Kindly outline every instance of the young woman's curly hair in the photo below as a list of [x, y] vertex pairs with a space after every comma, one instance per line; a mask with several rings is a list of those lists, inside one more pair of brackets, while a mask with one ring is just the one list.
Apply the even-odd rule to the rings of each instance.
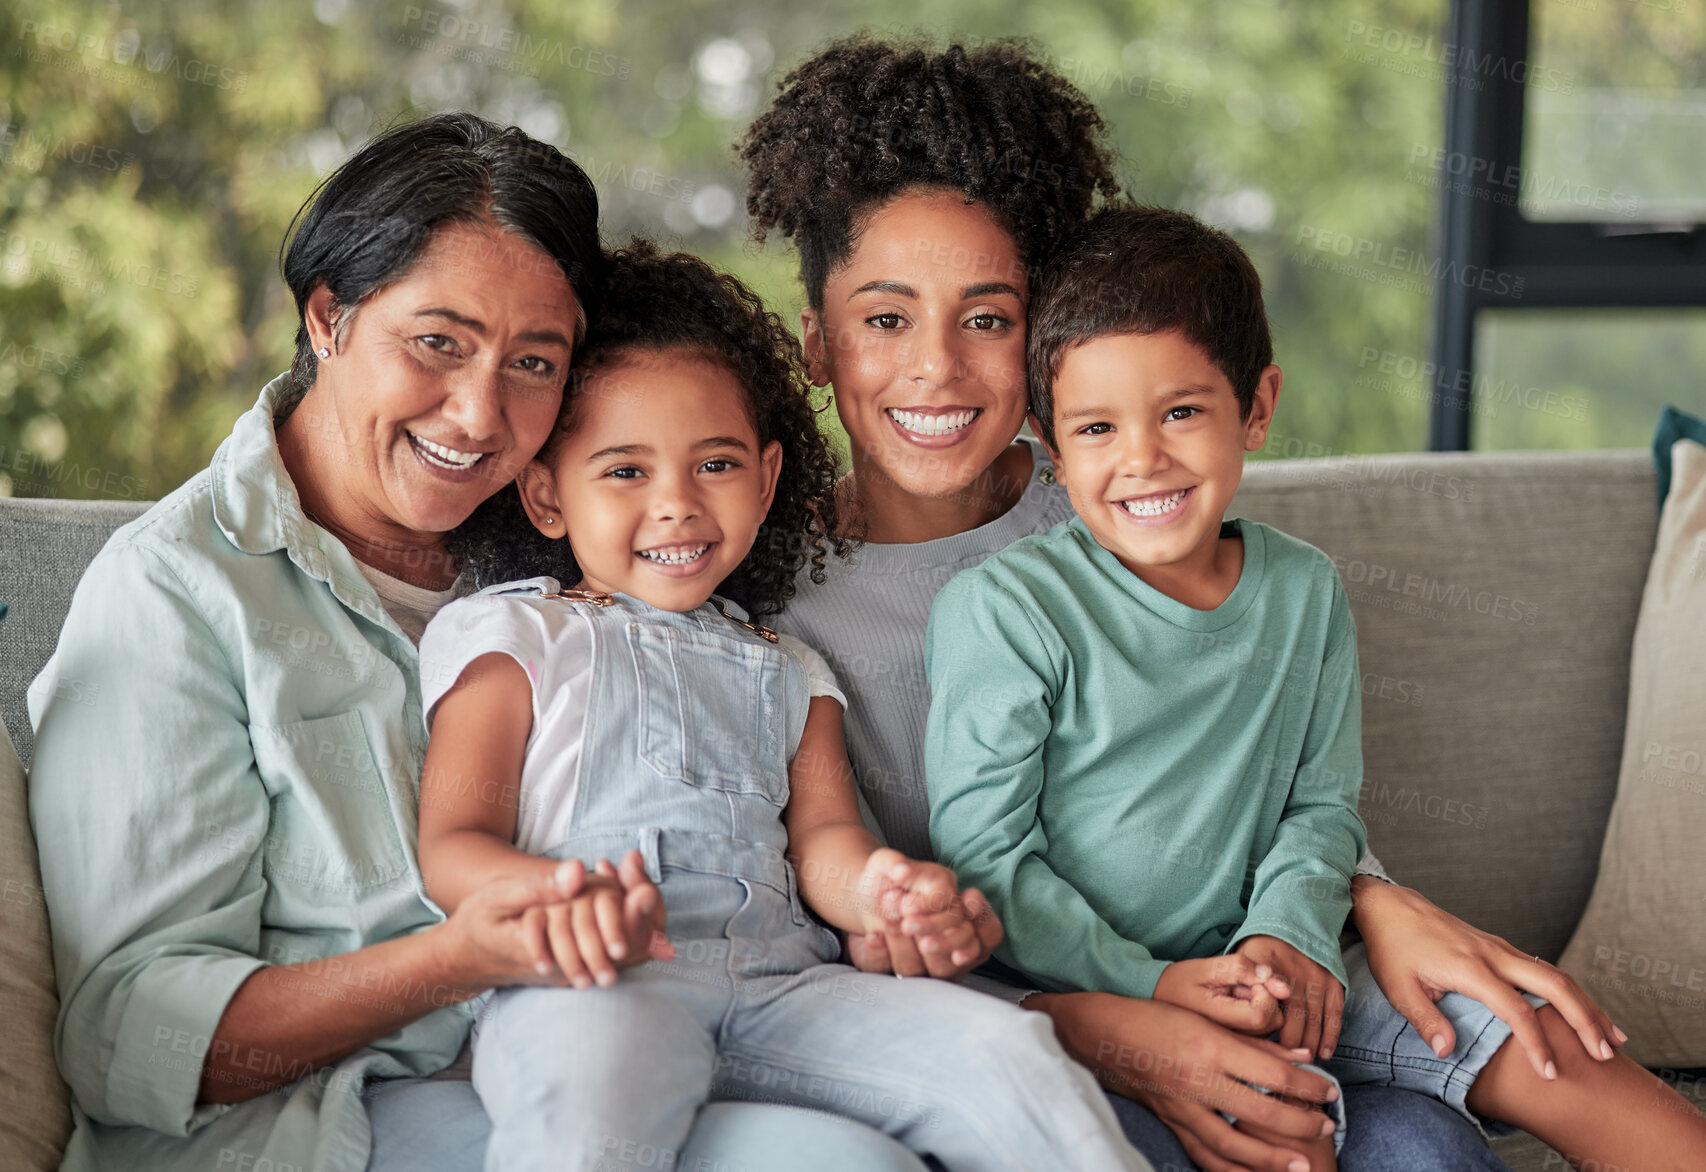
[[747, 209], [759, 241], [774, 227], [795, 240], [808, 301], [819, 311], [828, 275], [850, 255], [865, 214], [909, 187], [954, 189], [992, 209], [1017, 242], [1025, 265], [1036, 270], [1063, 236], [1089, 217], [1097, 194], [1112, 200], [1119, 192], [1113, 152], [1105, 145], [1106, 127], [1091, 101], [1019, 42], [996, 41], [968, 50], [956, 44], [941, 52], [857, 37], [835, 41], [786, 75], [770, 108], [755, 119], [736, 149], [748, 170]]
[[[608, 256], [604, 309], [590, 324], [585, 341], [577, 350], [557, 427], [537, 458], [547, 462], [574, 425], [579, 407], [596, 392], [598, 376], [637, 352], [654, 353], [682, 348], [726, 368], [744, 390], [761, 449], [773, 439], [782, 445], [782, 464], [772, 505], [749, 554], [717, 590], [756, 616], [778, 613], [793, 594], [796, 576], [809, 562], [812, 581], [823, 582], [826, 551], [845, 557], [851, 543], [834, 535], [839, 527], [833, 491], [837, 463], [813, 416], [799, 343], [791, 330], [736, 278], [715, 271], [701, 259], [685, 253], [660, 254], [652, 242], [638, 237]], [[448, 547], [480, 586], [548, 574], [571, 586], [582, 578], [568, 541], [546, 538], [527, 518], [513, 483], [496, 493], [446, 539]]]

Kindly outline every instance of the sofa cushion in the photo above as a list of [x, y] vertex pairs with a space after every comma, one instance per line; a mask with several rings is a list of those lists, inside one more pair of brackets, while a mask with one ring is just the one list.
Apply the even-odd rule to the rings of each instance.
[[1630, 664], [1630, 692], [1619, 782], [1590, 903], [1562, 962], [1631, 1037], [1626, 1053], [1647, 1066], [1706, 1066], [1706, 870], [1696, 864], [1706, 832], [1706, 445], [1681, 439], [1670, 448], [1671, 479], [1645, 587]]
[[0, 550], [17, 551], [23, 556], [0, 557], [0, 598], [9, 602], [10, 615], [0, 627], [0, 714], [26, 771], [33, 756], [33, 736], [26, 716], [26, 689], [53, 651], [75, 587], [91, 560], [116, 528], [141, 514], [152, 502], [26, 500], [0, 499]]
[[1572, 453], [1426, 454], [1251, 463], [1230, 512], [1273, 524], [1327, 551], [1341, 571], [1356, 623], [1363, 688], [1365, 779], [1360, 805], [1373, 849], [1397, 881], [1416, 888], [1455, 914], [1549, 960], [1561, 954], [1587, 900], [1615, 786], [1626, 702], [1629, 648], [1656, 524], [1653, 463], [1644, 451]]
[[6, 1024], [0, 1032], [0, 1168], [28, 1172], [56, 1169], [71, 1127], [68, 1091], [59, 1076], [53, 1055], [52, 1039], [58, 1008], [46, 911], [28, 818], [24, 775], [5, 729], [0, 727], [0, 1021]]

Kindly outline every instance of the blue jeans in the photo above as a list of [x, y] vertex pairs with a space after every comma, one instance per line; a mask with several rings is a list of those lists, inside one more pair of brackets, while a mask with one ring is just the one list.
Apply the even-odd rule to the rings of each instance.
[[[1339, 1154], [1339, 1172], [1509, 1172], [1508, 1166], [1490, 1150], [1470, 1122], [1449, 1107], [1436, 1100], [1414, 1092], [1374, 1086], [1346, 1086], [1343, 1101], [1347, 1118], [1345, 1143]], [[1199, 1172], [1171, 1130], [1158, 1117], [1134, 1101], [1112, 1094], [1108, 1095], [1128, 1139], [1150, 1160], [1156, 1172]]]
[[[1138, 1172], [1146, 1167], [1128, 1145], [1090, 1073], [1066, 1057], [1047, 1018], [941, 980], [900, 980], [819, 962], [834, 940], [806, 924], [777, 858], [771, 883], [718, 872], [721, 868], [754, 877], [765, 870], [761, 852], [729, 840], [729, 859], [717, 860], [709, 842], [672, 864], [667, 835], [660, 846], [664, 893], [678, 958], [631, 968], [610, 988], [501, 988], [476, 1022], [472, 1081], [495, 1127], [486, 1160], [493, 1171], [674, 1168], [698, 1111], [709, 1100], [750, 1099], [829, 1110], [880, 1129], [919, 1155], [931, 1154], [957, 1172], [1018, 1172], [1057, 1167], [1083, 1172]], [[816, 1167], [816, 1150], [793, 1149], [802, 1165]]]
[[[1436, 1005], [1453, 1027], [1456, 1047], [1444, 1058], [1438, 1058], [1401, 1013], [1388, 1000], [1369, 970], [1365, 946], [1359, 942], [1343, 952], [1349, 983], [1342, 1030], [1334, 1055], [1322, 1065], [1345, 1085], [1371, 1085], [1416, 1091], [1444, 1102], [1484, 1135], [1505, 1135], [1517, 1130], [1504, 1124], [1481, 1120], [1468, 1109], [1466, 1098], [1473, 1083], [1496, 1052], [1512, 1037], [1510, 1027], [1483, 1004], [1457, 992], [1448, 992]], [[1523, 996], [1536, 1008], [1546, 1004], [1545, 1000], [1529, 993]]]
[[[924, 1165], [897, 1142], [870, 1128], [838, 1116], [780, 1105], [719, 1102], [701, 1110], [675, 1172], [694, 1172], [698, 1169], [738, 1168], [756, 1172], [797, 1172], [802, 1153], [810, 1153], [809, 1166], [828, 1172], [924, 1172]], [[492, 1125], [469, 1081], [397, 1079], [369, 1085], [367, 1096], [373, 1144], [367, 1172], [481, 1172]]]

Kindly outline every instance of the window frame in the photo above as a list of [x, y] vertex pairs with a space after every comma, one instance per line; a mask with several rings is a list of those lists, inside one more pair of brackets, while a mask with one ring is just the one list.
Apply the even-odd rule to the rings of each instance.
[[1530, 0], [1451, 0], [1448, 39], [1456, 47], [1446, 64], [1445, 149], [1448, 157], [1487, 161], [1485, 172], [1445, 187], [1437, 217], [1441, 269], [1462, 272], [1473, 266], [1522, 280], [1520, 299], [1461, 282], [1439, 281], [1434, 294], [1432, 357], [1435, 383], [1430, 421], [1430, 450], [1470, 450], [1473, 387], [1475, 318], [1481, 309], [1706, 307], [1706, 235], [1701, 224], [1542, 222], [1527, 219], [1516, 204], [1492, 198], [1510, 190], [1496, 187], [1486, 176], [1519, 174], [1524, 135], [1527, 68], [1504, 68], [1475, 73], [1471, 63], [1481, 61], [1527, 63], [1530, 43]]

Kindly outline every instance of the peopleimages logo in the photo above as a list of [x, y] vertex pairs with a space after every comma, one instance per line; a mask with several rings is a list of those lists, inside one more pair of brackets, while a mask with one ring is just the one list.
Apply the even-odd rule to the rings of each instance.
[[[1567, 96], [1575, 91], [1574, 75], [1543, 67], [1536, 67], [1529, 61], [1491, 53], [1478, 53], [1472, 48], [1418, 33], [1351, 20], [1344, 39], [1358, 49], [1377, 50], [1390, 58], [1404, 58], [1419, 61], [1440, 71], [1455, 70], [1459, 80], [1471, 88], [1479, 88], [1484, 79], [1503, 80]], [[1358, 58], [1365, 63], [1372, 63], [1373, 54], [1363, 53]]]
[[[1371, 367], [1380, 374], [1393, 376], [1402, 381], [1419, 380], [1436, 389], [1462, 395], [1471, 395], [1477, 406], [1511, 406], [1578, 421], [1587, 418], [1587, 401], [1585, 397], [1533, 386], [1524, 386], [1517, 380], [1503, 380], [1465, 370], [1444, 372], [1438, 364], [1412, 356], [1365, 346], [1359, 357], [1359, 369], [1367, 370]], [[1493, 409], [1487, 414], [1498, 415]]]
[[[1523, 277], [1477, 265], [1447, 261], [1422, 249], [1406, 248], [1340, 231], [1309, 225], [1299, 227], [1294, 244], [1300, 250], [1306, 249], [1438, 282], [1445, 282], [1516, 300], [1521, 298], [1526, 283]], [[1306, 251], [1301, 263], [1312, 264]]]

